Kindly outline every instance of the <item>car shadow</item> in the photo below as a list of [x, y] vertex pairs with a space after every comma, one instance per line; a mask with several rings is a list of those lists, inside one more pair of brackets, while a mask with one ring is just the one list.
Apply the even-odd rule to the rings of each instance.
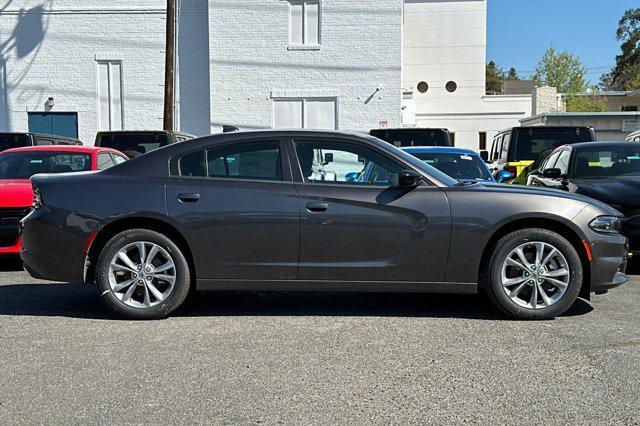
[[[508, 319], [495, 309], [485, 297], [468, 295], [453, 295], [374, 293], [262, 292], [217, 292], [195, 294], [183, 307], [174, 313], [173, 317], [244, 316], [346, 316], [454, 318], [484, 320], [503, 320]], [[74, 318], [111, 320], [117, 318], [102, 303], [95, 287], [90, 285], [62, 283], [9, 284], [0, 286], [0, 316], [58, 316]], [[593, 310], [589, 302], [579, 299], [564, 316], [577, 316], [586, 314]]]

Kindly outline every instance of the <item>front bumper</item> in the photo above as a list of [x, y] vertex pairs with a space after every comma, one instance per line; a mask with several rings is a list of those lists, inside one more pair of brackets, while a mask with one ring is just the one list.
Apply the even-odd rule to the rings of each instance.
[[0, 255], [19, 255], [22, 248], [21, 239], [17, 237], [16, 237], [10, 245], [6, 246], [0, 246]]

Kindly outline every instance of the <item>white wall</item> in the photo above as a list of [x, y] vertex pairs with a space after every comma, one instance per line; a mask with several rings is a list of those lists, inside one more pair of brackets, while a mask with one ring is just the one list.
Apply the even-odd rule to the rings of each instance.
[[[233, 124], [245, 129], [272, 127], [272, 93], [322, 97], [338, 95], [338, 127], [342, 130], [367, 131], [378, 126], [380, 120], [388, 120], [393, 127], [401, 124], [402, 0], [370, 0], [363, 2], [321, 0], [321, 50], [288, 51], [288, 2], [283, 0], [254, 0], [249, 7], [239, 0], [209, 0], [209, 10], [211, 97], [211, 125], [215, 131], [223, 124]], [[376, 93], [376, 88], [383, 86], [382, 90]]]
[[122, 58], [124, 93], [124, 124], [126, 129], [161, 128], [164, 67], [164, 2], [160, 0], [132, 0], [125, 2], [110, 2], [94, 0], [22, 0], [9, 3], [4, 9], [0, 9], [0, 57], [4, 58], [4, 66], [0, 66], [0, 130], [23, 131], [28, 130], [27, 111], [46, 111], [45, 102], [50, 96], [55, 98], [54, 111], [78, 112], [79, 137], [86, 144], [93, 144], [98, 123], [97, 115], [96, 54]]
[[[412, 90], [415, 107], [415, 123], [404, 123], [421, 127], [445, 127], [455, 133], [456, 146], [478, 150], [479, 132], [486, 132], [488, 143], [497, 132], [505, 128], [519, 125], [518, 119], [531, 115], [531, 96], [524, 95], [508, 96], [485, 96], [486, 33], [487, 5], [486, 0], [405, 0], [404, 25], [403, 88]], [[416, 89], [420, 81], [428, 82], [429, 90], [423, 94]], [[445, 88], [447, 81], [455, 81], [458, 89], [451, 94]]]

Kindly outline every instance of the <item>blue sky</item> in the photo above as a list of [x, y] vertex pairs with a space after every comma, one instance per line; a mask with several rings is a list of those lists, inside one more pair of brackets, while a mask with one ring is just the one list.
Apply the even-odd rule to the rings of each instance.
[[488, 0], [487, 61], [493, 60], [504, 69], [515, 67], [521, 75], [532, 74], [539, 59], [549, 45], [553, 44], [558, 50], [566, 50], [579, 57], [588, 71], [587, 78], [594, 83], [598, 82], [601, 75], [609, 70], [615, 63], [615, 57], [619, 52], [619, 43], [615, 37], [618, 22], [627, 9], [640, 6], [639, 0]]

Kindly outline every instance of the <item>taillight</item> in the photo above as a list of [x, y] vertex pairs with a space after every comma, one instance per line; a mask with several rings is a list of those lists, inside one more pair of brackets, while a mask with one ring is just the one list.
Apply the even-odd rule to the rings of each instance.
[[503, 169], [508, 172], [512, 174], [515, 178], [517, 175], [517, 168], [516, 166], [512, 166], [506, 165]]

